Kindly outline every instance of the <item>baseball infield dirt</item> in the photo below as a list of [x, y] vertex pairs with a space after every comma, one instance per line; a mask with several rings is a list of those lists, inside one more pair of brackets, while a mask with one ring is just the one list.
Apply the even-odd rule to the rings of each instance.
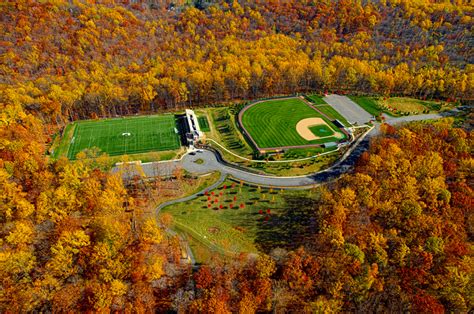
[[[305, 140], [310, 141], [323, 138], [325, 138], [323, 137], [316, 136], [310, 129], [310, 127], [317, 125], [324, 125], [328, 127], [332, 130], [332, 128], [321, 118], [307, 118], [299, 121], [296, 126], [296, 129], [299, 135], [305, 139]], [[325, 137], [327, 137], [333, 136], [339, 138], [340, 138], [344, 137], [338, 132], [333, 132], [335, 133]]]

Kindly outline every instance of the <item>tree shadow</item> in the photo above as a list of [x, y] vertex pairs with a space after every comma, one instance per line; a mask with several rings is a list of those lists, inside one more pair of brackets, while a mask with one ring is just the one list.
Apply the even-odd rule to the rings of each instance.
[[317, 208], [317, 200], [310, 198], [298, 196], [282, 196], [285, 202], [283, 205], [284, 209], [279, 211], [279, 213], [264, 214], [258, 219], [255, 245], [263, 252], [268, 253], [273, 249], [277, 247], [288, 249], [294, 249], [302, 245], [320, 229]]
[[185, 146], [187, 145], [187, 141], [186, 137], [187, 129], [186, 115], [182, 114], [184, 115], [175, 115], [176, 123], [176, 128], [177, 128], [180, 139], [181, 145]]

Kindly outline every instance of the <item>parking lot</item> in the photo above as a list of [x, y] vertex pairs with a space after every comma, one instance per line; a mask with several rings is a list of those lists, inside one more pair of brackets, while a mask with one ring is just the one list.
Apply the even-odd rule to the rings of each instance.
[[325, 102], [329, 104], [334, 107], [334, 109], [344, 116], [347, 120], [349, 122], [354, 125], [361, 125], [366, 123], [373, 119], [372, 115], [371, 115], [350, 99], [347, 97], [333, 94], [327, 96], [323, 98]]

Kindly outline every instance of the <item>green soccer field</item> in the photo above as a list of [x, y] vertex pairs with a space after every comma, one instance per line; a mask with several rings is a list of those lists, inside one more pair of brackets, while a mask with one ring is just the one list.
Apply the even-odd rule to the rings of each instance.
[[[318, 112], [306, 104], [302, 100], [295, 98], [290, 99], [272, 100], [258, 103], [248, 108], [242, 115], [242, 123], [252, 139], [256, 142], [260, 149], [267, 148], [276, 148], [288, 146], [301, 146], [313, 144], [322, 144], [328, 142], [338, 141], [341, 139], [334, 136], [327, 137], [327, 138], [308, 141], [299, 135], [295, 127], [299, 121], [306, 118], [321, 118], [332, 128], [334, 135], [338, 135], [343, 138], [346, 136], [335, 126]], [[321, 136], [319, 134], [314, 135]]]
[[96, 147], [111, 156], [141, 153], [153, 151], [157, 151], [174, 150], [180, 147], [179, 135], [177, 131], [176, 118], [172, 115], [163, 115], [159, 116], [149, 116], [125, 118], [111, 119], [95, 121], [84, 121], [78, 122], [75, 126], [74, 134], [70, 142], [68, 153], [68, 158], [74, 159], [78, 153], [86, 149]]

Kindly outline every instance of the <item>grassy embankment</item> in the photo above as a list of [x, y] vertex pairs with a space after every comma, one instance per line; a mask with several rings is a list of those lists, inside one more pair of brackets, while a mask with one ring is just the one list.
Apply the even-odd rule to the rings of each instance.
[[404, 97], [377, 97], [355, 96], [348, 96], [351, 99], [372, 115], [379, 116], [382, 112], [390, 116], [399, 116], [414, 115], [418, 114], [439, 112], [453, 108], [455, 104], [438, 101], [419, 100], [419, 99]]
[[277, 247], [294, 248], [303, 243], [308, 230], [318, 227], [317, 222], [312, 214], [314, 205], [318, 198], [318, 192], [307, 190], [283, 190], [251, 187], [228, 180], [220, 187], [192, 201], [176, 204], [162, 209], [161, 214], [170, 213], [173, 218], [173, 228], [191, 238], [191, 246], [196, 257], [199, 262], [205, 262], [217, 253], [224, 256], [233, 256], [240, 253], [251, 253], [268, 252]]

